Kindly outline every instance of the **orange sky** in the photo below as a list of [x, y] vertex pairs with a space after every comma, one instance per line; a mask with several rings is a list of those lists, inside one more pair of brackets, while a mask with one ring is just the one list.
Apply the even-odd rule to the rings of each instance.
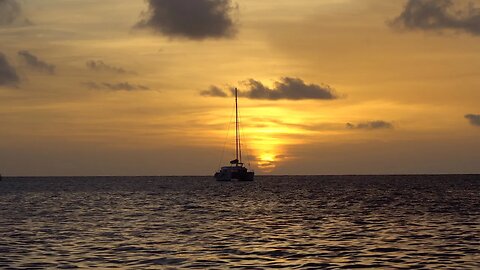
[[[188, 8], [192, 0], [133, 1], [129, 0], [75, 1], [47, 0], [0, 1], [0, 137], [0, 173], [7, 175], [211, 175], [219, 166], [233, 104], [228, 88], [237, 86], [242, 94], [240, 101], [244, 141], [252, 167], [260, 174], [340, 174], [415, 173], [480, 173], [480, 35], [480, 25], [474, 20], [480, 13], [461, 0], [452, 5], [441, 6], [439, 1], [325, 0], [319, 1], [255, 0], [196, 0], [195, 8]], [[227, 98], [200, 94], [213, 86], [225, 91]], [[252, 79], [270, 92], [270, 96], [254, 96], [260, 89], [247, 82]], [[232, 158], [233, 137], [231, 131], [223, 163]], [[285, 78], [300, 80], [300, 85], [287, 84]], [[335, 98], [324, 98], [317, 95], [329, 91]], [[431, 19], [420, 17], [418, 9], [429, 15]], [[471, 1], [474, 7], [480, 7], [480, 1]]]

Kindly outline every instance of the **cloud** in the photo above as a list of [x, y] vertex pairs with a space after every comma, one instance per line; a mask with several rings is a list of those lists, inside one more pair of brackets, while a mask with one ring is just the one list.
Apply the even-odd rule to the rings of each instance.
[[0, 26], [8, 26], [17, 24], [20, 25], [28, 25], [32, 24], [29, 20], [23, 17], [22, 13], [22, 9], [18, 1], [14, 0], [0, 0]]
[[219, 97], [226, 97], [229, 95], [218, 87], [216, 86], [209, 86], [211, 87], [207, 90], [202, 91], [201, 90], [200, 95], [204, 96]]
[[91, 70], [96, 71], [103, 71], [120, 74], [136, 74], [136, 73], [132, 71], [128, 71], [122, 68], [109, 65], [104, 62], [100, 60], [91, 60], [86, 62], [86, 66]]
[[18, 83], [19, 82], [19, 78], [17, 74], [15, 69], [10, 65], [7, 59], [4, 54], [0, 52], [0, 86], [9, 85], [14, 85]]
[[91, 82], [86, 82], [82, 84], [88, 88], [98, 90], [103, 90], [124, 91], [132, 91], [147, 90], [151, 90], [146, 86], [136, 84], [132, 84], [128, 82], [112, 83], [105, 83], [107, 82], [99, 83], [93, 82], [89, 81]]
[[226, 38], [233, 37], [236, 32], [236, 26], [231, 14], [237, 7], [229, 0], [147, 0], [149, 5], [148, 11], [143, 13], [144, 18], [136, 24], [135, 28], [147, 28], [172, 38], [186, 38], [194, 40], [201, 40], [209, 38]]
[[267, 118], [255, 117], [248, 120], [250, 121], [248, 122], [255, 123], [254, 126], [258, 128], [271, 128], [273, 124], [273, 126], [279, 126], [288, 127], [291, 129], [295, 129], [308, 131], [312, 132], [331, 131], [341, 131], [346, 129], [372, 130], [383, 129], [392, 129], [395, 127], [392, 123], [380, 120], [376, 121], [368, 121], [362, 122], [355, 124], [351, 123], [333, 122], [305, 122], [295, 123], [287, 122], [282, 120], [271, 118]]
[[[286, 99], [291, 100], [318, 99], [325, 100], [330, 100], [339, 98], [334, 89], [327, 85], [306, 84], [304, 81], [298, 78], [284, 77], [280, 81], [276, 81], [273, 88], [270, 88], [264, 85], [260, 82], [253, 79], [248, 80], [242, 83], [247, 89], [238, 91], [238, 95], [251, 99], [274, 100]], [[203, 91], [199, 93], [204, 96], [226, 97], [228, 96], [226, 92], [215, 86], [211, 86], [209, 90]], [[229, 92], [233, 93], [233, 88], [231, 88]]]
[[356, 129], [369, 130], [388, 129], [393, 129], [393, 124], [382, 120], [376, 120], [378, 121], [373, 121], [357, 123], [358, 124], [347, 123], [346, 126], [349, 129]]
[[344, 123], [327, 122], [323, 123], [317, 122], [299, 123], [295, 123], [287, 122], [279, 119], [271, 118], [267, 118], [255, 117], [248, 120], [255, 124], [256, 122], [255, 126], [259, 128], [269, 128], [272, 124], [278, 126], [286, 126], [295, 129], [299, 129], [303, 130], [316, 132], [317, 131], [323, 131], [340, 130], [344, 129], [345, 125]]
[[479, 126], [480, 128], [480, 114], [468, 114], [464, 116], [465, 118], [469, 120], [470, 124], [474, 126]]
[[0, 0], [0, 25], [10, 25], [14, 23], [20, 16], [22, 12], [21, 9], [20, 5], [14, 0]]
[[258, 169], [263, 171], [264, 172], [270, 172], [274, 170], [278, 165], [284, 162], [288, 159], [290, 158], [290, 156], [283, 154], [279, 154], [281, 155], [276, 155], [268, 158], [270, 158], [271, 159], [266, 159], [261, 156], [253, 155], [246, 155], [244, 160], [248, 163], [253, 163]]
[[275, 82], [273, 90], [265, 86], [261, 82], [251, 79], [245, 83], [249, 89], [245, 91], [240, 91], [239, 94], [252, 99], [267, 99], [272, 100], [287, 99], [291, 100], [314, 99], [320, 99], [327, 100], [336, 99], [339, 97], [333, 92], [335, 92], [330, 86], [326, 85], [305, 84], [303, 80], [297, 78], [283, 77], [280, 82]]
[[45, 62], [41, 60], [36, 56], [25, 50], [23, 50], [18, 52], [19, 57], [31, 68], [38, 71], [50, 74], [51, 75], [55, 74], [55, 65], [50, 64]]
[[401, 29], [433, 31], [452, 30], [465, 32], [474, 35], [480, 35], [480, 8], [476, 7], [472, 1], [464, 0], [409, 0], [400, 16], [388, 23], [393, 27]]

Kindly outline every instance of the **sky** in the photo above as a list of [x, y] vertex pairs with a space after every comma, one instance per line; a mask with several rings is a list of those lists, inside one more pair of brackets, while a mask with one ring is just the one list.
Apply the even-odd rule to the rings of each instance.
[[258, 174], [365, 174], [480, 173], [480, 1], [454, 0], [188, 0], [0, 0], [0, 174], [15, 176], [114, 175], [209, 175], [234, 157], [234, 136], [231, 124], [233, 104], [232, 89], [238, 87], [244, 161]]

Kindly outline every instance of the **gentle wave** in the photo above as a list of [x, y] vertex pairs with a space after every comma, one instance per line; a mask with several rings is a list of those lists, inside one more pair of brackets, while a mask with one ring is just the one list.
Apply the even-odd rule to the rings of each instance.
[[480, 177], [473, 175], [450, 175], [444, 176], [260, 176], [254, 182], [217, 182], [209, 177], [123, 177], [5, 178], [0, 184], [0, 269], [70, 269], [91, 267], [129, 269], [189, 268], [200, 269], [247, 268], [324, 269], [383, 268], [393, 269], [434, 268], [472, 269], [480, 268]]

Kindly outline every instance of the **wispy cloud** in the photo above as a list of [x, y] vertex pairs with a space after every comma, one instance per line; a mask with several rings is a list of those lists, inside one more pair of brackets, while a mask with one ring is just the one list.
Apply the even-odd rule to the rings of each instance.
[[476, 35], [480, 35], [480, 8], [475, 6], [474, 1], [462, 0], [409, 0], [406, 5], [402, 13], [396, 18], [388, 23], [393, 27], [400, 29], [434, 31], [440, 31], [447, 30], [460, 31]]
[[0, 52], [0, 86], [4, 86], [13, 85], [17, 84], [19, 82], [19, 78], [15, 69], [13, 66], [11, 66], [6, 57], [3, 53]]
[[[280, 99], [293, 100], [318, 99], [323, 100], [331, 100], [339, 98], [334, 89], [327, 85], [307, 84], [303, 80], [298, 78], [284, 77], [280, 81], [276, 81], [273, 88], [269, 88], [259, 81], [252, 79], [247, 80], [243, 83], [246, 88], [245, 90], [239, 90], [238, 95], [251, 99], [274, 100], [282, 100]], [[199, 93], [204, 96], [225, 97], [229, 96], [226, 91], [221, 90], [218, 86], [211, 86], [208, 90], [202, 91]], [[230, 94], [231, 96], [232, 89], [229, 90]]]
[[265, 172], [271, 172], [278, 165], [283, 162], [284, 162], [290, 158], [288, 155], [282, 154], [280, 155], [276, 155], [271, 157], [271, 160], [268, 160], [264, 159], [260, 156], [252, 155], [248, 155], [245, 157], [247, 162], [255, 164], [256, 167], [261, 170]]
[[217, 86], [209, 86], [211, 87], [207, 90], [204, 90], [200, 92], [200, 95], [204, 96], [219, 97], [226, 97], [229, 95]]
[[107, 64], [104, 61], [100, 60], [91, 60], [86, 62], [86, 65], [88, 69], [95, 71], [102, 71], [120, 74], [136, 74], [135, 72], [126, 70], [122, 68]]
[[130, 82], [109, 83], [105, 82], [99, 83], [89, 81], [91, 82], [87, 82], [83, 83], [84, 86], [90, 89], [101, 90], [124, 91], [133, 91], [150, 90], [149, 87], [143, 85], [128, 83]]
[[474, 126], [479, 126], [480, 128], [480, 114], [468, 114], [464, 116], [470, 123], [470, 124]]
[[18, 52], [18, 56], [22, 59], [23, 62], [27, 64], [27, 66], [34, 70], [41, 72], [47, 73], [51, 75], [55, 74], [55, 65], [51, 64], [48, 63], [39, 59], [39, 58], [28, 51], [24, 50]]
[[28, 25], [32, 23], [27, 19], [23, 17], [23, 14], [21, 6], [18, 1], [14, 0], [0, 0], [0, 26], [20, 25]]
[[257, 127], [268, 127], [272, 124], [279, 126], [289, 127], [290, 128], [303, 130], [316, 132], [317, 131], [322, 131], [341, 130], [345, 128], [345, 123], [329, 122], [325, 122], [323, 123], [319, 122], [297, 123], [293, 123], [273, 118], [266, 118], [256, 117], [249, 120], [253, 123], [257, 123], [254, 125]]
[[349, 129], [371, 130], [386, 129], [392, 129], [395, 127], [392, 123], [381, 120], [376, 121], [361, 122], [356, 124], [348, 123], [347, 122], [346, 127]]
[[331, 131], [339, 131], [347, 129], [372, 130], [383, 129], [393, 129], [394, 125], [389, 122], [381, 120], [360, 122], [355, 124], [351, 123], [333, 122], [312, 122], [310, 121], [302, 123], [292, 123], [272, 118], [257, 118], [259, 117], [250, 119], [250, 121], [256, 123], [255, 126], [261, 128], [265, 127], [267, 128], [272, 125], [278, 126], [289, 127], [289, 128], [302, 130], [314, 132]]
[[210, 38], [226, 38], [234, 36], [236, 32], [236, 26], [232, 14], [236, 7], [230, 0], [148, 0], [149, 7], [147, 12], [142, 13], [144, 18], [136, 24], [136, 28], [149, 28], [156, 32], [172, 38], [186, 38], [196, 40], [200, 40]]

